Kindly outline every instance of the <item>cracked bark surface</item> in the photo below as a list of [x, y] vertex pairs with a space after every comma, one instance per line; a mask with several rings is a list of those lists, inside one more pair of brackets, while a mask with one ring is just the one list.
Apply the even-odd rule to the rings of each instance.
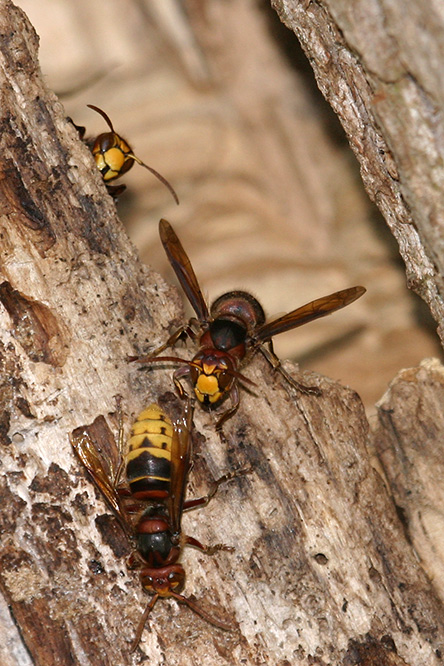
[[[195, 413], [196, 458], [190, 481], [190, 496], [204, 493], [209, 481], [234, 468], [252, 466], [252, 473], [231, 482], [208, 507], [184, 517], [184, 529], [206, 543], [225, 542], [237, 550], [208, 558], [189, 550], [183, 558], [188, 577], [185, 593], [194, 595], [207, 610], [218, 609], [232, 619], [235, 631], [224, 634], [173, 602], [158, 603], [137, 652], [130, 657], [129, 647], [146, 600], [136, 576], [125, 568], [126, 541], [70, 449], [67, 433], [103, 414], [113, 429], [114, 395], [122, 394], [128, 421], [142, 406], [171, 392], [171, 372], [155, 369], [144, 373], [126, 363], [125, 356], [143, 352], [163, 340], [171, 326], [184, 320], [178, 294], [139, 262], [87, 151], [79, 141], [55, 96], [45, 88], [37, 65], [37, 39], [24, 14], [7, 0], [1, 0], [1, 196], [0, 297], [1, 305], [0, 510], [0, 656], [4, 666], [149, 663], [156, 664], [302, 664], [428, 665], [442, 663], [444, 624], [443, 605], [417, 557], [396, 506], [373, 462], [368, 447], [373, 440], [359, 396], [355, 392], [318, 375], [303, 373], [300, 381], [321, 386], [322, 396], [299, 395], [272, 373], [264, 360], [256, 358], [245, 371], [259, 386], [255, 394], [242, 393], [240, 412], [227, 423], [228, 447], [215, 436], [213, 415]], [[380, 449], [384, 449], [385, 425], [381, 418]], [[297, 368], [287, 363], [286, 370], [297, 375]], [[432, 409], [424, 393], [423, 410]]]

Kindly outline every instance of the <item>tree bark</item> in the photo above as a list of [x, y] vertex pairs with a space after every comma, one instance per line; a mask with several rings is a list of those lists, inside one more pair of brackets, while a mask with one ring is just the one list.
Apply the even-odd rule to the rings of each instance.
[[[151, 664], [302, 664], [430, 665], [442, 663], [444, 635], [443, 608], [410, 543], [395, 506], [368, 454], [369, 429], [360, 399], [354, 392], [320, 376], [306, 375], [297, 378], [322, 389], [321, 397], [296, 393], [259, 358], [254, 359], [244, 372], [258, 385], [253, 395], [243, 391], [239, 413], [227, 422], [228, 447], [214, 434], [215, 416], [198, 411], [195, 416], [196, 453], [189, 495], [203, 494], [213, 479], [233, 469], [251, 467], [251, 473], [237, 478], [221, 490], [209, 506], [184, 517], [184, 530], [207, 543], [224, 542], [237, 550], [207, 558], [189, 549], [183, 559], [188, 578], [185, 592], [211, 612], [232, 619], [234, 632], [222, 632], [173, 601], [157, 602], [135, 657], [128, 653], [137, 623], [147, 602], [136, 575], [125, 567], [126, 540], [71, 450], [67, 435], [76, 427], [114, 411], [116, 394], [121, 394], [128, 422], [148, 402], [160, 400], [172, 390], [171, 369], [142, 371], [126, 362], [126, 356], [145, 352], [165, 339], [170, 329], [184, 320], [178, 294], [141, 264], [122, 227], [92, 159], [53, 94], [44, 89], [37, 63], [37, 38], [22, 12], [8, 0], [0, 0], [1, 42], [1, 238], [0, 254], [1, 378], [0, 412], [1, 458], [0, 567], [2, 658], [5, 665], [131, 664], [149, 660]], [[298, 377], [295, 366], [285, 368]]]
[[362, 178], [368, 193], [378, 206], [397, 241], [406, 266], [408, 286], [423, 298], [438, 324], [438, 331], [443, 343], [444, 238], [443, 147], [441, 139], [444, 127], [443, 111], [444, 87], [442, 64], [444, 53], [444, 17], [440, 7], [422, 4], [421, 0], [412, 0], [407, 4], [401, 0], [350, 3], [346, 0], [329, 0], [319, 3], [302, 0], [271, 0], [281, 19], [296, 34], [312, 65], [319, 87], [338, 115], [360, 164]]
[[444, 415], [442, 406], [444, 402], [444, 368], [436, 359], [426, 359], [419, 367], [402, 370], [391, 384], [387, 392], [378, 404], [378, 418], [373, 429], [373, 439], [377, 455], [382, 467], [408, 538], [422, 563], [441, 599], [444, 600], [444, 561], [442, 537], [443, 509], [443, 449]]

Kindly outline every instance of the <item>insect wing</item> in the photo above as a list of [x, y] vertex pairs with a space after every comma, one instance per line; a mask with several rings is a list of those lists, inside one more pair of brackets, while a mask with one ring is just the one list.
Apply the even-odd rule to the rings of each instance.
[[121, 523], [127, 533], [128, 531], [128, 517], [120, 499], [119, 495], [99, 453], [89, 432], [87, 426], [76, 428], [70, 436], [70, 441], [72, 446], [78, 457], [91, 476], [94, 482]]
[[275, 335], [295, 328], [332, 313], [346, 306], [356, 300], [365, 293], [366, 289], [360, 286], [350, 288], [336, 292], [329, 295], [310, 302], [303, 306], [283, 316], [264, 324], [255, 331], [254, 338], [256, 342], [264, 342], [269, 340]]
[[185, 409], [183, 417], [179, 421], [174, 424], [171, 458], [171, 486], [169, 502], [169, 510], [172, 528], [173, 533], [179, 533], [185, 495], [186, 489], [187, 478], [190, 467], [191, 457], [191, 439], [190, 435], [192, 416], [192, 409], [189, 402]]
[[197, 316], [200, 321], [208, 321], [209, 317], [208, 307], [202, 293], [190, 261], [179, 239], [171, 226], [166, 220], [162, 219], [159, 224], [159, 229], [160, 237], [169, 261], [185, 293]]

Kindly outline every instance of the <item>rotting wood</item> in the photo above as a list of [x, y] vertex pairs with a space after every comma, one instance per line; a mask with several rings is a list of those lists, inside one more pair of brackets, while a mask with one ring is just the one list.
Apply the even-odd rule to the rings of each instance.
[[444, 475], [443, 464], [444, 400], [444, 366], [436, 359], [427, 359], [418, 367], [401, 370], [391, 384], [387, 392], [378, 404], [378, 419], [372, 429], [375, 451], [382, 466], [395, 502], [406, 529], [407, 537], [411, 542], [441, 599], [444, 600], [444, 568], [443, 513], [444, 501], [442, 480]]
[[127, 354], [140, 353], [160, 341], [182, 316], [176, 292], [139, 264], [91, 159], [64, 116], [63, 109], [42, 84], [37, 65], [37, 40], [24, 15], [7, 0], [0, 0], [2, 89], [1, 283], [6, 305], [1, 310], [1, 433], [0, 591], [10, 610], [10, 618], [1, 613], [2, 635], [8, 636], [10, 665], [20, 664], [25, 649], [34, 666], [142, 663], [148, 657], [150, 664], [280, 664], [409, 664], [413, 666], [440, 664], [444, 638], [443, 609], [410, 546], [394, 506], [367, 453], [368, 426], [360, 400], [354, 392], [319, 376], [303, 376], [306, 384], [320, 384], [323, 396], [296, 395], [258, 358], [246, 372], [259, 385], [255, 396], [243, 392], [240, 412], [226, 425], [230, 444], [224, 448], [215, 435], [212, 416], [196, 413], [196, 457], [190, 493], [203, 492], [208, 481], [233, 468], [251, 466], [253, 472], [230, 483], [208, 507], [184, 518], [184, 529], [207, 543], [223, 542], [236, 547], [235, 553], [222, 553], [211, 559], [189, 552], [183, 558], [189, 577], [186, 589], [210, 609], [215, 606], [234, 619], [235, 632], [223, 633], [172, 602], [158, 603], [136, 656], [130, 658], [128, 649], [146, 601], [136, 577], [124, 567], [125, 542], [71, 451], [67, 435], [73, 428], [113, 411], [115, 394], [122, 394], [128, 418], [146, 403], [171, 389], [170, 372], [141, 372], [124, 361]]

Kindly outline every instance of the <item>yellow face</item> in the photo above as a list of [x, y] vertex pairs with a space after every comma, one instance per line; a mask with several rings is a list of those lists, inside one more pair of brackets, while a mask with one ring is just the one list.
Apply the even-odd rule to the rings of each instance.
[[216, 374], [206, 374], [202, 373], [199, 376], [196, 384], [194, 388], [196, 396], [200, 402], [204, 402], [208, 401], [212, 404], [216, 403], [222, 397], [222, 393], [219, 388], [219, 383]]
[[223, 358], [211, 356], [204, 358], [194, 358], [191, 373], [191, 378], [194, 385], [194, 391], [198, 400], [205, 405], [214, 406], [224, 398], [228, 393], [233, 385], [234, 379], [234, 374], [230, 369], [226, 360]]
[[98, 154], [95, 156], [96, 164], [101, 172], [106, 171], [103, 176], [105, 180], [112, 180], [118, 176], [122, 168], [125, 161], [125, 157], [120, 148], [115, 147], [108, 150], [103, 154]]
[[[92, 151], [96, 164], [102, 175], [105, 182], [113, 180], [117, 178], [128, 170], [134, 161], [133, 158], [128, 156], [131, 152], [130, 146], [120, 137], [115, 133], [107, 133], [99, 136], [94, 145]], [[131, 165], [127, 163], [131, 160]]]

